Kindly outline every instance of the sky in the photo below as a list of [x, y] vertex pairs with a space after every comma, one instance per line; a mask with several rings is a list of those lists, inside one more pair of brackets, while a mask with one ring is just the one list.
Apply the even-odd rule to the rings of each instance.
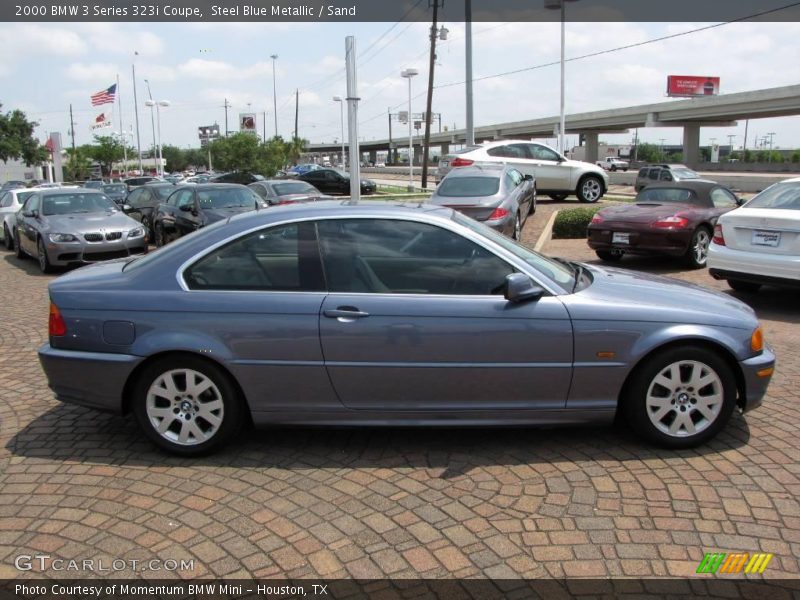
[[[239, 112], [257, 112], [257, 131], [262, 132], [265, 111], [267, 136], [274, 135], [272, 54], [277, 54], [275, 77], [277, 83], [278, 133], [288, 138], [294, 129], [295, 91], [299, 89], [299, 135], [315, 143], [341, 140], [339, 104], [332, 100], [333, 95], [345, 96], [344, 38], [355, 35], [358, 54], [359, 136], [363, 141], [388, 137], [388, 107], [394, 112], [407, 108], [408, 83], [399, 74], [403, 68], [414, 67], [421, 73], [412, 80], [412, 112], [423, 111], [428, 74], [428, 23], [146, 23], [22, 24], [0, 23], [0, 101], [3, 111], [19, 108], [40, 124], [36, 133], [43, 141], [48, 132], [59, 131], [68, 146], [69, 104], [73, 105], [77, 144], [92, 142], [94, 118], [111, 107], [91, 108], [90, 95], [113, 84], [119, 74], [123, 128], [129, 132], [135, 121], [131, 69], [136, 64], [141, 149], [153, 146], [150, 109], [144, 106], [147, 78], [154, 98], [172, 103], [161, 111], [161, 142], [186, 148], [199, 146], [197, 127], [217, 122], [224, 131], [224, 100], [229, 101], [229, 131], [237, 131]], [[676, 38], [569, 62], [566, 68], [566, 113], [582, 112], [664, 101], [667, 74], [720, 76], [722, 93], [738, 92], [800, 83], [800, 23], [734, 23]], [[558, 115], [560, 69], [555, 65], [474, 82], [475, 126]], [[473, 23], [474, 78], [558, 61], [560, 53], [559, 23]], [[567, 23], [566, 52], [567, 59], [711, 25], [705, 23]], [[459, 84], [434, 90], [433, 112], [441, 112], [443, 126], [462, 128], [465, 124], [464, 23], [442, 23], [449, 30], [447, 42], [439, 42], [435, 72], [435, 84]], [[747, 146], [752, 148], [756, 138], [773, 131], [775, 148], [800, 147], [800, 116], [750, 121]], [[745, 122], [735, 127], [701, 129], [701, 143], [728, 143], [728, 135], [735, 135], [734, 146], [742, 145]], [[683, 131], [678, 128], [639, 129], [640, 141], [680, 145]], [[603, 143], [630, 143], [632, 133], [600, 136]], [[395, 121], [392, 131], [396, 137], [408, 130]], [[119, 129], [119, 109], [114, 107], [114, 129]], [[568, 136], [568, 147], [577, 143], [577, 136]]]

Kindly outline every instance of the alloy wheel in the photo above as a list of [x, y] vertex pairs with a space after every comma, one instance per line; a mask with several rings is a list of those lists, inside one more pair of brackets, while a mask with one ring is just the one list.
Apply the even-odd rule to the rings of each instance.
[[594, 177], [589, 177], [581, 184], [582, 199], [586, 202], [595, 202], [602, 196], [602, 187], [600, 181]]
[[194, 446], [207, 442], [215, 436], [221, 427], [224, 417], [224, 404], [222, 395], [219, 389], [209, 377], [196, 370], [186, 368], [166, 371], [156, 378], [147, 390], [145, 405], [146, 415], [153, 429], [165, 440], [183, 446]]
[[678, 438], [693, 436], [703, 431], [713, 424], [719, 416], [724, 402], [724, 389], [720, 375], [711, 367], [703, 362], [692, 360], [684, 360], [671, 363], [657, 373], [650, 383], [646, 395], [646, 412], [652, 424], [661, 432], [671, 437]]
[[704, 229], [700, 229], [695, 235], [693, 239], [694, 243], [692, 247], [692, 251], [694, 262], [698, 265], [706, 265], [708, 252], [711, 239], [709, 233]]

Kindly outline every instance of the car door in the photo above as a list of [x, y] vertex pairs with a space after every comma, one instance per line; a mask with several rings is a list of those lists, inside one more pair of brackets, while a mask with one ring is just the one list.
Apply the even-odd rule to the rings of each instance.
[[37, 243], [38, 227], [41, 207], [41, 198], [40, 194], [36, 194], [30, 197], [18, 214], [17, 223], [20, 247], [30, 254], [35, 254], [38, 252]]
[[144, 188], [138, 188], [129, 194], [125, 202], [126, 205], [130, 207], [124, 212], [129, 216], [137, 221], [142, 222], [143, 215], [142, 214], [142, 208], [145, 194], [148, 193]]
[[502, 295], [506, 275], [516, 270], [485, 247], [449, 229], [419, 221], [390, 219], [331, 219], [318, 221], [318, 232], [329, 294], [323, 301], [320, 334], [327, 370], [339, 398], [350, 409], [377, 411], [453, 411], [535, 409], [564, 408], [572, 374], [572, 326], [560, 299], [549, 295], [528, 303], [510, 304]]
[[175, 212], [175, 228], [179, 237], [195, 231], [202, 226], [202, 220], [194, 189], [190, 188], [186, 188], [178, 191], [175, 200], [176, 211]]
[[529, 143], [527, 148], [535, 166], [535, 175], [537, 182], [537, 189], [541, 191], [570, 191], [574, 186], [571, 181], [571, 168], [562, 164], [563, 162], [560, 155], [550, 148], [541, 144]]
[[332, 387], [324, 365], [319, 339], [319, 315], [326, 293], [314, 223], [307, 221], [268, 227], [246, 234], [207, 253], [191, 263], [181, 277], [191, 298], [178, 301], [183, 305], [195, 307], [197, 315], [185, 310], [174, 315], [187, 330], [209, 330], [209, 318], [213, 314], [213, 332], [225, 345], [230, 355], [226, 360], [226, 365], [244, 392], [255, 420], [266, 413], [289, 415], [299, 419], [304, 412], [320, 413], [329, 410], [341, 410], [342, 406]]
[[529, 182], [525, 180], [520, 172], [515, 169], [509, 169], [506, 174], [507, 180], [507, 184], [513, 198], [519, 205], [523, 223], [526, 219], [531, 206], [531, 199]]
[[319, 170], [313, 171], [307, 173], [298, 179], [305, 181], [313, 186], [321, 192], [328, 193], [325, 187], [325, 183], [324, 172]]

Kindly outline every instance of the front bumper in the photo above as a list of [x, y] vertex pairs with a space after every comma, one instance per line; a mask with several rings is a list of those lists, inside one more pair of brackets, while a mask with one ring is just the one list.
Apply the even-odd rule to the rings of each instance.
[[768, 375], [762, 376], [758, 374], [766, 369], [774, 368], [776, 357], [769, 345], [765, 343], [765, 347], [762, 353], [754, 357], [739, 362], [744, 378], [744, 396], [742, 406], [743, 412], [747, 412], [755, 408], [759, 407], [762, 403], [772, 376], [771, 371]]
[[63, 402], [120, 414], [123, 407], [123, 389], [130, 375], [143, 358], [130, 355], [53, 349], [48, 342], [38, 349], [38, 354], [41, 365], [47, 377], [49, 386], [54, 392], [57, 399]]
[[143, 254], [147, 252], [146, 235], [135, 238], [122, 238], [118, 240], [97, 242], [78, 242], [58, 243], [48, 241], [45, 246], [50, 264], [54, 266], [67, 266], [77, 264], [85, 264], [125, 257], [133, 255]]

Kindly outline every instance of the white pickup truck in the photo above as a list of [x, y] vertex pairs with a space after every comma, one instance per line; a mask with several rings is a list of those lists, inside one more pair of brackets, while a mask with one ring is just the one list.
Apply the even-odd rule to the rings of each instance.
[[603, 160], [599, 160], [596, 164], [601, 167], [605, 170], [611, 171], [615, 171], [619, 170], [623, 171], [627, 171], [629, 167], [629, 163], [628, 162], [615, 157], [607, 157]]

